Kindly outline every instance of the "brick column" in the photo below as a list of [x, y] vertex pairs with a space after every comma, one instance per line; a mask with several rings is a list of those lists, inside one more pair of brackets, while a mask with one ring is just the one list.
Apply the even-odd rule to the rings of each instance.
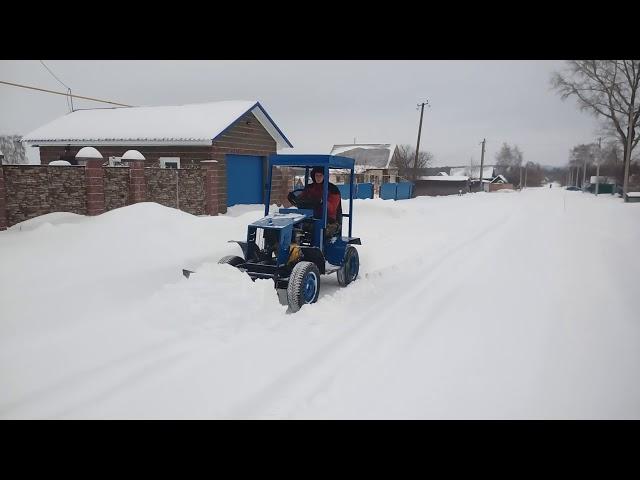
[[104, 159], [87, 159], [85, 168], [86, 176], [87, 208], [87, 215], [93, 216], [101, 214], [105, 212], [104, 175], [104, 170], [102, 166]]
[[144, 202], [146, 199], [146, 186], [144, 174], [144, 168], [145, 160], [129, 160], [130, 172], [129, 195], [130, 200], [129, 204]]
[[216, 179], [218, 175], [218, 162], [213, 160], [200, 161], [204, 176], [205, 204], [205, 213], [208, 215], [218, 215], [218, 188]]
[[285, 207], [291, 206], [287, 199], [288, 194], [291, 190], [290, 181], [292, 176], [291, 169], [284, 167], [274, 167], [272, 177], [271, 194], [270, 203], [281, 205]]
[[6, 191], [4, 179], [3, 169], [0, 164], [0, 231], [8, 229], [8, 223], [6, 211]]

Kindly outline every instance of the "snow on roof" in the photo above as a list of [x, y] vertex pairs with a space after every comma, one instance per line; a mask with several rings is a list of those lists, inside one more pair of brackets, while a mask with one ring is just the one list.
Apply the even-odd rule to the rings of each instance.
[[[480, 166], [465, 166], [463, 167], [452, 167], [450, 170], [450, 175], [463, 175], [468, 176], [471, 178], [479, 178]], [[494, 175], [495, 166], [491, 165], [483, 165], [483, 174], [482, 178], [490, 180], [494, 178], [495, 174]]]
[[78, 152], [75, 157], [78, 158], [90, 158], [99, 159], [103, 158], [103, 157], [98, 150], [92, 147], [82, 147]]
[[627, 197], [640, 197], [640, 192], [629, 192], [625, 195], [627, 195]]
[[127, 150], [120, 159], [124, 160], [145, 160], [145, 157], [137, 150]]
[[69, 162], [65, 160], [56, 160], [49, 162], [48, 166], [69, 166], [71, 165], [70, 162]]
[[437, 175], [435, 176], [420, 176], [416, 178], [419, 180], [425, 180], [448, 181], [465, 181], [469, 180], [469, 177], [465, 176], [455, 175], [441, 176], [443, 175]]
[[381, 144], [337, 144], [333, 146], [330, 155], [339, 155], [349, 157], [355, 159], [355, 164], [365, 167], [365, 169], [376, 168], [389, 168], [396, 148], [396, 144]]
[[[505, 183], [508, 183], [507, 179], [502, 175], [498, 175], [489, 183], [493, 183], [498, 181], [501, 180]], [[485, 180], [482, 181], [485, 182]]]
[[102, 144], [158, 144], [207, 145], [247, 112], [251, 112], [275, 140], [279, 149], [292, 146], [258, 101], [220, 101], [216, 102], [172, 106], [130, 107], [78, 110], [67, 114], [25, 135], [21, 141], [32, 144]]
[[603, 183], [614, 184], [617, 182], [616, 181], [614, 177], [604, 176], [590, 176], [590, 183], [592, 184], [599, 183]]

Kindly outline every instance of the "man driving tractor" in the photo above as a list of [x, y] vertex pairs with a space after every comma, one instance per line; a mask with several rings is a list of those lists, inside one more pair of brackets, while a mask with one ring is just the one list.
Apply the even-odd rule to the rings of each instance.
[[[314, 167], [311, 171], [311, 175], [312, 183], [308, 184], [297, 196], [295, 191], [289, 193], [288, 199], [291, 203], [299, 208], [313, 208], [314, 212], [314, 217], [321, 218], [322, 214], [322, 204], [324, 175], [322, 167]], [[326, 225], [325, 236], [330, 237], [341, 234], [341, 222], [342, 218], [341, 197], [339, 189], [333, 183], [329, 182], [328, 183], [327, 227]]]

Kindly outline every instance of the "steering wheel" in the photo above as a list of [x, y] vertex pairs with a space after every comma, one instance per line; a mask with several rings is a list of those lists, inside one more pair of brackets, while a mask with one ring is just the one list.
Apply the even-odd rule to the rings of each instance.
[[303, 199], [299, 198], [301, 194], [304, 189], [300, 188], [294, 190], [288, 194], [288, 201], [298, 208], [303, 209], [314, 209], [318, 205], [323, 202], [312, 199]]

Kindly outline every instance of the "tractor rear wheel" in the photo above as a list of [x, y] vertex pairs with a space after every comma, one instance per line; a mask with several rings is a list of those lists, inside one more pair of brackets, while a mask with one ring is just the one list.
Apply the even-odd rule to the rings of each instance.
[[241, 257], [230, 255], [228, 256], [222, 257], [218, 262], [218, 264], [228, 264], [234, 266], [236, 266], [245, 262], [245, 260]]
[[348, 245], [345, 254], [345, 258], [342, 267], [337, 272], [338, 283], [342, 286], [346, 286], [357, 278], [359, 270], [359, 257], [357, 249], [351, 245]]
[[320, 274], [318, 268], [314, 263], [306, 261], [301, 261], [295, 265], [290, 275], [287, 290], [287, 301], [291, 312], [297, 312], [305, 304], [315, 303], [318, 299], [320, 288]]

